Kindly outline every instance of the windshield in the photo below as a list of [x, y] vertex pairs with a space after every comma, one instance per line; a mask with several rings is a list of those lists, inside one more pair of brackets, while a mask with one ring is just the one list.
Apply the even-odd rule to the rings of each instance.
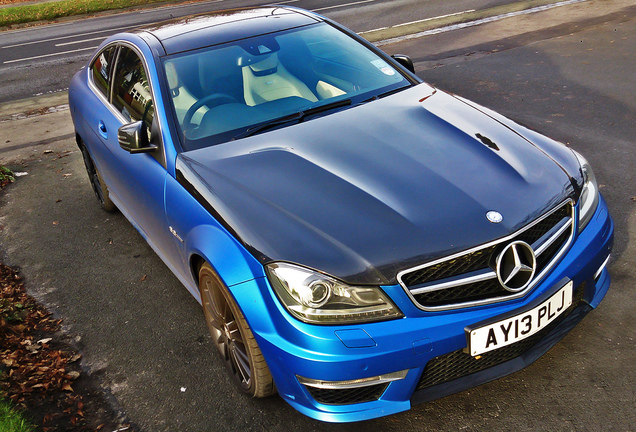
[[[280, 119], [297, 113], [304, 119], [303, 112], [328, 113], [353, 106], [363, 101], [409, 86], [410, 82], [399, 72], [368, 48], [328, 24], [322, 23], [301, 28], [242, 40], [210, 48], [168, 57], [163, 61], [172, 103], [184, 149], [192, 150], [250, 135], [249, 130], [266, 130], [265, 124], [285, 125]], [[339, 99], [348, 101], [338, 104]]]

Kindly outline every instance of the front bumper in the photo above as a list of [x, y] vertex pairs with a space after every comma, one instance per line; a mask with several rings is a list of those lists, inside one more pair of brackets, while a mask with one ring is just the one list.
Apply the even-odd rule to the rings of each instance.
[[[449, 395], [504, 376], [529, 365], [552, 347], [601, 301], [609, 288], [610, 280], [606, 266], [613, 242], [613, 223], [602, 196], [595, 214], [586, 228], [575, 237], [567, 252], [539, 284], [524, 297], [496, 304], [442, 312], [426, 312], [418, 309], [399, 285], [382, 287], [405, 315], [402, 319], [348, 326], [320, 326], [304, 324], [292, 318], [277, 300], [266, 279], [260, 278], [230, 288], [244, 311], [274, 378], [279, 394], [296, 409], [309, 417], [330, 422], [348, 422], [374, 418], [407, 410], [414, 404]], [[533, 337], [512, 345], [509, 353], [504, 348], [493, 351], [498, 358], [483, 363], [462, 352], [466, 345], [465, 327], [516, 311], [522, 311], [545, 300], [570, 280], [575, 284], [575, 301], [569, 311], [554, 323]], [[406, 370], [398, 379], [351, 386], [352, 381], [395, 374]], [[455, 369], [441, 378], [437, 375], [430, 381], [429, 374], [448, 369], [444, 362], [451, 362]], [[323, 385], [318, 389], [301, 383], [334, 383], [334, 387]], [[338, 389], [338, 383], [346, 383], [344, 387]]]

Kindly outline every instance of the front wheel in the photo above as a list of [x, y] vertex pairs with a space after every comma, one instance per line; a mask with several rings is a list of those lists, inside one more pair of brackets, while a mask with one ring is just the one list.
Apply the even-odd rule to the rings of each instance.
[[254, 337], [241, 311], [235, 303], [231, 294], [208, 263], [204, 263], [199, 271], [199, 287], [204, 313], [213, 341], [234, 381], [243, 392], [253, 397], [265, 397], [276, 393], [272, 377]]

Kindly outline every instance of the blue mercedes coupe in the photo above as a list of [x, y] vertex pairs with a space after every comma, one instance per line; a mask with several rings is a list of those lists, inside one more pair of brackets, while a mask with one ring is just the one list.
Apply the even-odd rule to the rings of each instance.
[[427, 85], [415, 75], [412, 61], [402, 54], [390, 57], [354, 33], [320, 15], [289, 7], [267, 7], [216, 12], [169, 21], [109, 37], [70, 82], [69, 99], [78, 144], [93, 188], [105, 211], [120, 210], [200, 303], [214, 343], [238, 387], [249, 396], [262, 397], [277, 393], [297, 410], [313, 418], [333, 422], [359, 421], [407, 410], [413, 405], [476, 386], [523, 368], [547, 351], [601, 301], [611, 284], [607, 267], [613, 240], [613, 224], [589, 164], [581, 155], [484, 107]]

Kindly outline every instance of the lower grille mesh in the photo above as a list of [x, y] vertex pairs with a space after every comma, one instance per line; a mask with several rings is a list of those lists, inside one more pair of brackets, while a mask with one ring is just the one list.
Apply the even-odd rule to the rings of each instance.
[[387, 388], [389, 383], [383, 383], [363, 387], [339, 389], [328, 389], [305, 386], [315, 400], [320, 403], [330, 405], [343, 405], [367, 402], [378, 400]]
[[420, 390], [450, 381], [481, 371], [513, 359], [523, 354], [545, 337], [561, 322], [571, 313], [582, 300], [585, 289], [582, 284], [574, 294], [573, 302], [569, 309], [547, 327], [535, 335], [511, 345], [484, 354], [478, 359], [460, 350], [434, 358], [428, 362], [416, 389]]

